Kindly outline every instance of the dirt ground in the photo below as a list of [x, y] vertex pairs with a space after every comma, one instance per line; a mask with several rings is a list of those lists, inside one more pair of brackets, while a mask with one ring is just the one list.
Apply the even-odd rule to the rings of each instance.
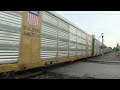
[[114, 62], [112, 61], [116, 62], [116, 63], [112, 64], [107, 64], [109, 63], [102, 64], [98, 62], [97, 63], [91, 62], [96, 60], [100, 61], [99, 60], [101, 61], [101, 56], [88, 59], [88, 60], [92, 60], [89, 62], [85, 62], [85, 61], [83, 62], [81, 61], [74, 63], [61, 67], [51, 70], [49, 71], [55, 73], [60, 73], [64, 75], [67, 75], [77, 77], [89, 77], [97, 79], [120, 79], [120, 63], [117, 63], [117, 62], [120, 62], [120, 56], [117, 56], [118, 53], [114, 52], [115, 53], [111, 52], [113, 53], [105, 54], [104, 59], [104, 61], [109, 61], [107, 62], [111, 61]]
[[[110, 52], [112, 53], [104, 54], [103, 59], [103, 61], [114, 61], [112, 62], [116, 61], [120, 61], [120, 52]], [[96, 61], [97, 60], [98, 61], [102, 61], [102, 56], [98, 56], [100, 57], [97, 57], [89, 59], [87, 60], [91, 60]]]

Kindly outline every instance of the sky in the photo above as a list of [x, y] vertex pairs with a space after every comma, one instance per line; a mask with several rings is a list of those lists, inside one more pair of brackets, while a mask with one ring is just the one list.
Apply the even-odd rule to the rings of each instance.
[[106, 44], [109, 48], [109, 46], [113, 48], [114, 46], [115, 48], [118, 42], [120, 45], [120, 32], [119, 34], [120, 30], [120, 11], [54, 11], [56, 12], [70, 21], [75, 24], [82, 29], [92, 35], [92, 34], [95, 35], [96, 38], [101, 41], [102, 39], [103, 38], [100, 38], [100, 36], [103, 32], [104, 34], [104, 40], [105, 46]]

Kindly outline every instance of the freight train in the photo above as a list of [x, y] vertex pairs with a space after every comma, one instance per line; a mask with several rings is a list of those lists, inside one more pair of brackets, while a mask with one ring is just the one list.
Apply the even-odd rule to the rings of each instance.
[[[56, 64], [73, 61], [78, 60], [85, 58], [101, 55], [101, 42], [97, 40], [94, 36], [89, 34], [66, 19], [56, 13], [52, 11], [0, 11], [0, 73], [15, 72], [40, 67], [45, 67], [49, 65]], [[111, 51], [111, 48], [108, 47], [104, 45], [104, 53], [107, 53]]]

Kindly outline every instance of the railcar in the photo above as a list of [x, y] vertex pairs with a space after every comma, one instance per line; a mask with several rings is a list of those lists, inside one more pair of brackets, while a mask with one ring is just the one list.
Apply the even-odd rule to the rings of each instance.
[[94, 39], [94, 45], [93, 43], [94, 47], [94, 55], [92, 56], [96, 56], [101, 55], [102, 51], [101, 52], [102, 48], [101, 50], [102, 43], [98, 40], [95, 38]]
[[107, 47], [104, 43], [103, 46], [103, 50], [102, 47], [102, 42], [101, 42], [94, 37], [93, 38], [93, 43], [94, 41], [93, 46], [93, 53], [94, 51], [93, 56], [97, 56], [102, 55], [102, 49], [104, 54], [111, 52], [113, 50], [109, 47]]
[[[72, 23], [56, 13], [51, 11], [39, 11], [39, 13], [36, 13], [36, 11], [0, 11], [0, 73], [6, 72], [17, 71], [25, 70], [34, 68], [47, 66], [52, 64], [56, 64], [66, 62], [68, 62], [85, 58], [91, 57], [95, 55], [99, 55], [101, 51], [99, 50], [100, 45], [98, 43], [97, 39], [94, 39], [93, 35], [90, 35], [86, 32]], [[30, 16], [31, 15], [35, 15], [34, 18]]]

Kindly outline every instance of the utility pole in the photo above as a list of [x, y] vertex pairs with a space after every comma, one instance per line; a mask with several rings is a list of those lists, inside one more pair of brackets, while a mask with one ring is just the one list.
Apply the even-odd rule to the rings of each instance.
[[102, 59], [103, 61], [104, 51], [104, 37], [102, 32]]

